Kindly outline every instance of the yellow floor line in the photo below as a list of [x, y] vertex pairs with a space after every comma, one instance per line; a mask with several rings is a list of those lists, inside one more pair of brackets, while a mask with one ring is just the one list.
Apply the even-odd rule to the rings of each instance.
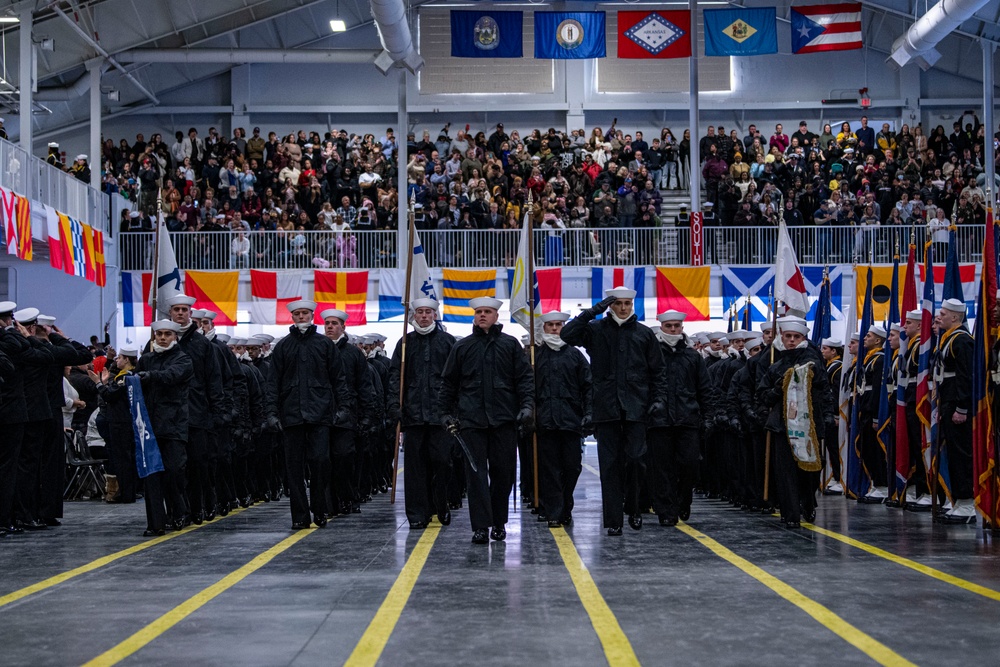
[[678, 522], [677, 528], [700, 543], [718, 556], [752, 577], [789, 602], [797, 606], [822, 625], [865, 654], [879, 664], [889, 666], [910, 666], [914, 664], [861, 630], [846, 621], [828, 608], [813, 600], [771, 574], [743, 558], [706, 535], [682, 522]]
[[[178, 532], [174, 532], [145, 541], [133, 546], [97, 559], [81, 566], [46, 579], [0, 597], [0, 607], [13, 603], [28, 596], [58, 585], [76, 577], [98, 569], [125, 557], [142, 551], [198, 529], [219, 522], [215, 521], [199, 525], [191, 525]], [[233, 516], [243, 511], [243, 507], [230, 512], [229, 516]], [[220, 517], [220, 521], [228, 517]]]
[[399, 575], [353, 651], [345, 663], [345, 667], [374, 666], [378, 661], [398, 621], [426, 561], [430, 551], [441, 530], [440, 524], [433, 523], [426, 528], [412, 551]]
[[299, 541], [316, 531], [316, 528], [299, 531], [288, 537], [209, 587], [204, 589], [135, 633], [114, 647], [85, 664], [84, 667], [100, 667], [114, 665], [137, 652], [216, 597], [241, 581], [265, 565]]
[[631, 644], [610, 608], [604, 599], [569, 536], [563, 528], [550, 528], [564, 563], [570, 575], [579, 597], [602, 644], [606, 658], [610, 667], [631, 666], [640, 664]]
[[946, 573], [855, 539], [813, 524], [802, 522], [802, 527], [859, 549], [897, 564], [914, 570], [927, 576], [995, 601], [1000, 601], [1000, 591], [985, 587]]

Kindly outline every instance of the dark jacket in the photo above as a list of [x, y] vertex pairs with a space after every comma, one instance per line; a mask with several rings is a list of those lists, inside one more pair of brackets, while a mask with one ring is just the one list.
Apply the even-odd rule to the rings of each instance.
[[543, 344], [537, 347], [535, 355], [536, 428], [540, 430], [553, 430], [570, 431], [583, 434], [582, 423], [592, 421], [593, 385], [589, 363], [581, 352], [568, 344], [557, 351]]
[[520, 411], [531, 410], [534, 400], [534, 387], [531, 368], [520, 344], [514, 337], [502, 333], [502, 325], [496, 324], [487, 331], [474, 326], [472, 334], [454, 345], [443, 369], [438, 411], [443, 419], [447, 416], [456, 417], [464, 428], [490, 428], [515, 422]]
[[[881, 345], [877, 352], [863, 365], [864, 390], [859, 397], [859, 402], [860, 413], [864, 421], [870, 421], [878, 415], [880, 398], [883, 389], [882, 379], [883, 373], [884, 354]], [[867, 356], [867, 349], [864, 356]]]
[[142, 380], [142, 388], [154, 435], [158, 438], [164, 438], [187, 441], [189, 428], [190, 400], [190, 387], [195, 376], [193, 362], [178, 344], [168, 351], [158, 353], [151, 351], [143, 354], [137, 363], [136, 372]]
[[42, 346], [34, 346], [15, 327], [9, 327], [0, 331], [0, 349], [14, 366], [14, 372], [0, 384], [0, 425], [17, 424], [29, 421], [26, 396], [25, 377], [32, 375], [42, 375], [37, 372], [39, 368], [51, 363], [51, 352]]
[[392, 355], [389, 379], [389, 421], [400, 420], [402, 430], [414, 425], [439, 425], [442, 419], [438, 404], [441, 382], [441, 374], [450, 353], [456, 342], [452, 335], [439, 328], [425, 335], [412, 331], [407, 334], [406, 345], [405, 389], [401, 410], [399, 404], [400, 378], [402, 361], [402, 339], [398, 341]]
[[228, 420], [232, 422], [234, 429], [241, 424], [245, 427], [247, 418], [247, 398], [248, 390], [246, 377], [239, 367], [239, 362], [228, 346], [213, 335], [209, 340], [217, 351], [223, 389], [228, 404], [224, 406], [218, 404], [217, 398], [214, 402], [217, 406], [217, 410], [227, 409], [229, 414]]
[[108, 369], [112, 374], [108, 384], [98, 383], [97, 391], [101, 408], [101, 414], [110, 424], [126, 425], [130, 424], [132, 420], [125, 378], [129, 373], [118, 377], [119, 370], [113, 367]]
[[351, 402], [342, 367], [341, 354], [332, 341], [316, 331], [316, 325], [309, 326], [304, 333], [292, 324], [290, 334], [275, 344], [270, 358], [271, 362], [270, 395], [275, 405], [275, 412], [285, 427], [308, 424], [332, 426], [339, 411], [351, 415]]
[[758, 412], [766, 415], [766, 429], [773, 432], [785, 433], [783, 381], [786, 371], [792, 367], [812, 362], [813, 375], [811, 389], [812, 407], [817, 433], [821, 433], [825, 425], [833, 423], [836, 406], [833, 401], [828, 377], [822, 357], [816, 346], [808, 346], [801, 349], [785, 350], [776, 353], [776, 360], [762, 377], [757, 389]]
[[340, 354], [343, 375], [350, 397], [348, 410], [339, 411], [334, 425], [339, 428], [364, 430], [369, 426], [373, 416], [373, 408], [372, 404], [374, 396], [366, 358], [363, 352], [354, 345], [349, 344], [346, 333], [335, 344]]
[[701, 355], [689, 346], [686, 337], [673, 347], [661, 341], [658, 342], [663, 361], [663, 375], [670, 388], [665, 412], [648, 421], [648, 428], [658, 428], [678, 426], [684, 427], [699, 428], [712, 418], [718, 405], [718, 398], [714, 387], [710, 381], [708, 370]]
[[26, 368], [23, 374], [24, 382], [23, 391], [26, 404], [27, 418], [28, 422], [47, 420], [58, 414], [53, 412], [49, 399], [48, 384], [48, 369], [53, 365], [52, 347], [46, 342], [34, 337], [29, 337], [28, 342], [32, 350], [40, 355], [24, 358]]
[[186, 333], [180, 334], [178, 345], [191, 360], [194, 372], [189, 388], [188, 397], [190, 402], [189, 419], [189, 428], [209, 430], [229, 421], [231, 416], [231, 407], [223, 388], [220, 361], [216, 348], [205, 336], [198, 332], [197, 327], [192, 324]]
[[941, 408], [941, 418], [949, 418], [955, 412], [966, 414], [972, 409], [972, 376], [971, 371], [974, 352], [974, 340], [964, 326], [956, 330], [943, 334], [938, 345], [938, 358], [936, 362], [945, 376], [937, 382], [937, 393]]
[[[66, 366], [76, 366], [89, 363], [94, 357], [89, 350], [81, 344], [63, 337], [53, 332], [48, 338], [49, 348], [53, 361], [46, 371], [47, 389], [50, 407], [53, 416], [61, 416], [65, 401], [63, 384], [64, 370]], [[74, 414], [74, 422], [78, 421], [77, 414], [84, 411], [87, 418], [96, 408], [96, 392], [88, 376], [84, 373], [82, 379], [70, 377], [70, 382], [77, 390], [80, 395], [80, 399], [87, 403], [87, 408]]]
[[561, 337], [571, 345], [584, 347], [590, 357], [595, 396], [593, 418], [594, 423], [622, 420], [646, 423], [648, 410], [657, 400], [667, 405], [669, 393], [663, 371], [663, 360], [655, 334], [647, 327], [639, 324], [634, 314], [620, 327], [609, 315], [597, 321], [593, 309], [586, 309], [577, 317], [569, 321], [562, 330]]

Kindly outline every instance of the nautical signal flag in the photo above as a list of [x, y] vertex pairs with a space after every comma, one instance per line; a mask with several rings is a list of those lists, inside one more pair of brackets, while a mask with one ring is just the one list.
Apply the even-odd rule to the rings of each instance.
[[616, 287], [625, 287], [637, 291], [634, 300], [634, 311], [639, 321], [643, 321], [645, 317], [644, 297], [645, 293], [645, 267], [625, 268], [612, 268], [593, 268], [591, 284], [592, 294], [592, 301], [595, 305], [605, 298], [605, 290], [612, 289]]
[[32, 246], [30, 202], [30, 198], [20, 196], [10, 190], [0, 187], [0, 199], [2, 199], [2, 209], [0, 209], [3, 225], [6, 231], [5, 236], [8, 254], [28, 261], [32, 260]]
[[657, 314], [672, 309], [685, 313], [687, 321], [710, 321], [709, 296], [709, 289], [711, 270], [710, 266], [699, 267], [656, 267], [656, 276]]
[[406, 269], [394, 269], [382, 268], [379, 275], [379, 312], [378, 317], [379, 321], [402, 316], [406, 313], [403, 304], [403, 294], [405, 290]]
[[467, 270], [442, 268], [443, 293], [442, 319], [446, 322], [455, 322], [472, 323], [474, 311], [468, 305], [468, 301], [473, 298], [487, 296], [496, 298], [496, 289], [497, 273], [496, 269], [476, 270]]
[[[873, 323], [884, 323], [889, 314], [889, 309], [893, 269], [893, 265], [871, 266], [872, 284], [872, 303]], [[861, 313], [864, 305], [864, 296], [867, 286], [868, 266], [863, 266], [855, 266], [856, 306]], [[905, 266], [901, 266], [899, 270], [899, 278], [900, 284], [904, 284], [909, 277]], [[901, 295], [897, 293], [897, 308], [900, 304], [898, 302]]]
[[[557, 311], [561, 310], [562, 290], [562, 268], [550, 268], [548, 269], [535, 269], [535, 289], [536, 316], [552, 311]], [[507, 268], [507, 277], [508, 291], [511, 295], [511, 304], [514, 302], [513, 291], [514, 293], [515, 269]], [[514, 317], [514, 308], [512, 304], [512, 322], [517, 321]]]
[[777, 53], [776, 9], [772, 7], [762, 8], [706, 9], [703, 13], [704, 22], [705, 56], [750, 56]]
[[185, 271], [185, 293], [196, 299], [193, 309], [212, 310], [217, 313], [214, 325], [229, 326], [235, 326], [237, 322], [237, 311], [239, 271]]
[[[975, 317], [975, 306], [977, 295], [976, 272], [977, 264], [959, 264], [959, 274], [962, 290], [962, 299], [967, 303], [967, 316], [971, 318]], [[935, 265], [933, 269], [934, 292], [937, 298], [934, 304], [935, 311], [939, 308], [943, 300], [946, 265]], [[923, 263], [918, 266], [918, 275], [921, 285], [926, 279], [926, 268]]]
[[836, 3], [827, 4], [791, 7], [790, 15], [792, 52], [796, 54], [862, 49], [861, 16], [862, 3]]
[[148, 302], [148, 298], [152, 277], [152, 272], [136, 272], [122, 271], [121, 276], [121, 298], [123, 313], [123, 326], [132, 327], [149, 326], [152, 322], [152, 309]]
[[[93, 262], [94, 262], [92, 232], [90, 227], [59, 212], [60, 232], [63, 260], [63, 270], [68, 274], [93, 280], [94, 273]], [[85, 237], [90, 237], [89, 242], [85, 241]], [[88, 256], [88, 246], [91, 252]]]
[[347, 326], [367, 325], [366, 308], [368, 281], [368, 271], [331, 271], [315, 270], [314, 275], [314, 299], [318, 305], [315, 314], [315, 322], [320, 325], [324, 322], [319, 316], [324, 309], [334, 308], [344, 310], [348, 315]]
[[[769, 304], [773, 297], [774, 267], [758, 266], [721, 266], [723, 304], [723, 312], [728, 312], [734, 303], [738, 310], [743, 308], [748, 294], [750, 298], [752, 320], [757, 323], [769, 320]], [[808, 296], [810, 305], [806, 319], [815, 320], [818, 309], [818, 303], [823, 281], [824, 266], [814, 265], [803, 265], [799, 267]], [[843, 318], [842, 306], [843, 288], [843, 266], [835, 265], [829, 268], [831, 319], [837, 321]]]
[[606, 57], [605, 12], [533, 12], [535, 41], [534, 58], [539, 59], [585, 59]]
[[52, 207], [48, 205], [43, 205], [46, 219], [47, 241], [51, 267], [58, 270], [63, 270], [63, 253], [60, 238], [60, 228], [59, 213]]
[[288, 303], [302, 298], [302, 276], [299, 272], [250, 270], [251, 298], [250, 309], [251, 321], [256, 324], [292, 324], [291, 315], [287, 308]]
[[690, 21], [690, 11], [675, 10], [673, 11], [619, 11], [617, 17], [618, 39], [618, 48], [617, 57], [627, 59], [652, 59], [685, 58], [691, 56]]
[[470, 58], [519, 58], [523, 56], [523, 13], [518, 11], [450, 11], [451, 33], [451, 57]]
[[103, 232], [92, 228], [94, 265], [95, 271], [94, 281], [98, 287], [102, 287], [106, 286], [106, 264], [104, 252], [104, 245]]

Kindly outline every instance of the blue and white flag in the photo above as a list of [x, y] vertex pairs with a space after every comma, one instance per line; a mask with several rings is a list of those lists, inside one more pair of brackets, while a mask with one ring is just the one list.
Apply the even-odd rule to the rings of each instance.
[[585, 59], [606, 57], [605, 12], [534, 12], [535, 59]]
[[[155, 287], [150, 290], [148, 305], [152, 306], [156, 298], [156, 308], [163, 317], [169, 317], [169, 308], [165, 305], [168, 299], [181, 293], [181, 275], [177, 263], [175, 254], [167, 228], [164, 224], [158, 223], [157, 254], [155, 276]], [[159, 314], [153, 313], [154, 318], [159, 319]]]
[[[742, 308], [749, 294], [752, 318], [754, 322], [763, 322], [768, 320], [769, 295], [773, 295], [774, 267], [758, 266], [722, 266], [721, 270], [722, 280], [723, 312], [728, 312], [734, 301], [738, 310]], [[806, 319], [815, 320], [818, 302], [823, 282], [824, 266], [800, 266], [810, 306]], [[843, 266], [829, 266], [830, 294], [830, 321], [843, 320]]]
[[139, 478], [145, 478], [152, 474], [164, 471], [164, 467], [162, 459], [152, 427], [141, 387], [141, 382], [136, 375], [126, 375], [125, 377], [135, 442], [135, 454], [137, 471]]
[[408, 266], [410, 273], [410, 289], [408, 302], [421, 298], [430, 298], [441, 302], [435, 290], [424, 250], [418, 232], [414, 230], [414, 240], [412, 256]]
[[468, 58], [523, 58], [523, 13], [519, 11], [450, 11], [451, 29], [451, 57]]
[[705, 56], [751, 56], [778, 53], [775, 7], [757, 8], [707, 9], [703, 12], [704, 26]]

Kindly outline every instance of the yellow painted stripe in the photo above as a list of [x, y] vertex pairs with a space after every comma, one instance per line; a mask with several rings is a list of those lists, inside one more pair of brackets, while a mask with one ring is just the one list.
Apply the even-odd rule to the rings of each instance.
[[[88, 573], [105, 566], [127, 556], [137, 553], [208, 525], [216, 524], [215, 520], [211, 523], [205, 523], [201, 525], [191, 525], [180, 531], [150, 539], [133, 546], [97, 559], [89, 563], [51, 577], [0, 597], [0, 607], [13, 603], [35, 593], [54, 587], [78, 576]], [[228, 516], [232, 516], [245, 510], [240, 508], [231, 512]], [[220, 517], [221, 520], [228, 517]]]
[[84, 667], [100, 667], [114, 665], [137, 652], [216, 597], [265, 565], [299, 541], [316, 531], [316, 528], [299, 531], [288, 537], [209, 587], [204, 589], [135, 633], [114, 647], [85, 664]]
[[839, 533], [808, 523], [803, 522], [803, 527], [828, 537], [913, 570], [930, 577], [995, 601], [1000, 601], [1000, 591], [985, 587], [946, 573], [855, 539]]
[[428, 526], [424, 531], [407, 560], [402, 570], [358, 643], [345, 663], [345, 667], [374, 666], [378, 661], [395, 627], [426, 561], [430, 551], [441, 530], [440, 524], [435, 523]]
[[583, 462], [582, 467], [599, 478], [600, 477], [600, 473], [598, 469], [591, 465]]
[[602, 644], [609, 667], [630, 666], [640, 664], [631, 644], [580, 557], [569, 535], [561, 527], [550, 529], [581, 601]]
[[684, 523], [679, 521], [677, 528], [700, 543], [718, 556], [752, 577], [789, 602], [797, 606], [826, 628], [865, 654], [879, 664], [893, 667], [915, 665], [896, 652], [846, 621], [828, 608], [813, 600], [771, 574], [743, 558], [706, 535]]

